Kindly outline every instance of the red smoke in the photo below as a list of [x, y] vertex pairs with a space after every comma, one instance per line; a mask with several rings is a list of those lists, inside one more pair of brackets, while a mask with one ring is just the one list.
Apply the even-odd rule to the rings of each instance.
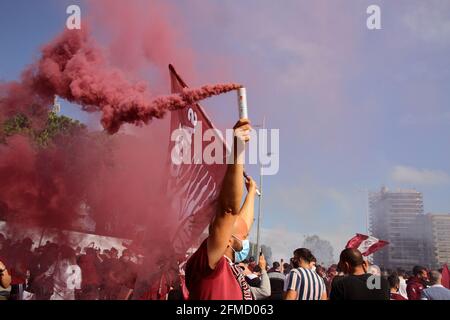
[[203, 99], [239, 88], [238, 84], [227, 84], [202, 87], [198, 89], [185, 90], [182, 94], [163, 96], [153, 99], [148, 86], [143, 83], [132, 84], [126, 78], [124, 74], [117, 69], [113, 69], [107, 66], [101, 52], [88, 37], [87, 32], [75, 30], [77, 31], [67, 31], [43, 49], [43, 55], [32, 72], [32, 81], [37, 92], [46, 96], [54, 94], [81, 105], [87, 110], [97, 110], [103, 112], [102, 123], [105, 129], [111, 133], [117, 132], [123, 123], [146, 124], [153, 118], [162, 118], [167, 111], [179, 109]]
[[[166, 192], [168, 148], [169, 136], [167, 118], [142, 128], [132, 128], [133, 134], [117, 134], [112, 136], [102, 132], [81, 131], [56, 137], [47, 148], [39, 148], [26, 134], [3, 138], [0, 127], [0, 220], [2, 210], [6, 210], [8, 222], [70, 229], [73, 222], [77, 220], [81, 203], [87, 203], [90, 208], [90, 214], [96, 224], [96, 232], [144, 241], [145, 251], [156, 260], [163, 254], [170, 254], [169, 242], [171, 233], [176, 226], [176, 215], [169, 211], [171, 195]], [[148, 22], [130, 24], [128, 29], [112, 29], [113, 42], [108, 52], [100, 48], [86, 32], [86, 26], [80, 31], [66, 31], [42, 48], [42, 58], [23, 72], [20, 81], [0, 84], [0, 126], [10, 117], [22, 113], [30, 119], [32, 128], [38, 129], [43, 127], [55, 95], [80, 105], [85, 111], [102, 111], [102, 125], [110, 133], [116, 133], [124, 123], [145, 124], [154, 118], [161, 119], [168, 111], [178, 109], [202, 99], [238, 88], [236, 84], [205, 86], [198, 89], [189, 89], [178, 95], [155, 96], [146, 83], [130, 81], [129, 73], [110, 66], [110, 57], [122, 67], [132, 66], [141, 68], [149, 62], [160, 71], [167, 70], [168, 62], [183, 63], [182, 71], [188, 70], [188, 79], [192, 78], [193, 62], [193, 50], [188, 48], [177, 48], [180, 31], [173, 27], [171, 20], [162, 17], [169, 14], [169, 8], [159, 1], [157, 6], [152, 8]], [[107, 1], [118, 15], [123, 10], [125, 21], [131, 21], [143, 13], [131, 4], [114, 1]], [[119, 25], [110, 16], [108, 26]], [[141, 234], [136, 232], [136, 226], [142, 226]], [[140, 48], [129, 39], [135, 39]], [[168, 85], [168, 72], [164, 80]], [[163, 82], [157, 78], [151, 82]], [[127, 38], [128, 46], [123, 43]], [[149, 265], [155, 267], [150, 260]]]
[[183, 70], [183, 75], [195, 83], [199, 82], [199, 75], [195, 72], [196, 60], [201, 60], [203, 66], [206, 57], [195, 54], [190, 39], [189, 35], [185, 34], [186, 26], [182, 23], [187, 18], [186, 14], [181, 14], [179, 8], [166, 0], [138, 0], [128, 1], [125, 6], [123, 0], [96, 0], [87, 3], [92, 24], [97, 32], [106, 38], [106, 45], [112, 63], [132, 74], [142, 77], [154, 75], [151, 79], [152, 89], [161, 92], [167, 92], [167, 81], [159, 81], [166, 78], [168, 60], [180, 70]]
[[[127, 157], [120, 156], [123, 137], [107, 139], [81, 132], [70, 136], [61, 136], [50, 146], [44, 150], [37, 148], [24, 136], [7, 138], [7, 145], [0, 145], [0, 201], [9, 208], [9, 212], [16, 212], [14, 221], [45, 221], [58, 226], [70, 225], [72, 219], [77, 213], [80, 203], [87, 202], [99, 212], [111, 207], [118, 209], [117, 202], [129, 203], [122, 208], [141, 207], [148, 203], [145, 198], [130, 203], [136, 193], [112, 191], [111, 185], [115, 185], [117, 179], [121, 180], [120, 186], [141, 184], [140, 175], [144, 179], [143, 171], [151, 172], [150, 177], [154, 177], [155, 171], [142, 167], [133, 175], [124, 176], [114, 167], [107, 167], [106, 162], [120, 162], [115, 156], [119, 155], [122, 168], [130, 165], [129, 157], [135, 153], [141, 158], [146, 158], [151, 164], [155, 153], [167, 153], [166, 145], [153, 146], [147, 150], [141, 147], [127, 151]], [[205, 86], [198, 89], [187, 89], [180, 94], [153, 97], [146, 83], [131, 83], [122, 71], [107, 65], [102, 51], [88, 35], [86, 31], [66, 31], [42, 48], [42, 57], [33, 65], [23, 72], [21, 81], [0, 85], [0, 122], [17, 114], [24, 114], [29, 118], [33, 128], [39, 128], [43, 126], [54, 96], [57, 95], [80, 105], [87, 111], [102, 111], [102, 125], [110, 133], [116, 133], [123, 123], [146, 124], [153, 118], [162, 118], [168, 111], [178, 109], [208, 97], [239, 88], [236, 84]], [[170, 136], [168, 131], [163, 138], [168, 142]], [[156, 185], [153, 180], [149, 187]], [[158, 161], [159, 167], [164, 162]], [[103, 223], [107, 220], [102, 216]]]

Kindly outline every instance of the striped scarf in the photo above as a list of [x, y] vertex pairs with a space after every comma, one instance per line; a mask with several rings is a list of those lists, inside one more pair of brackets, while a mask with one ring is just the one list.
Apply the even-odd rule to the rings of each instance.
[[245, 276], [240, 268], [236, 265], [232, 263], [230, 263], [230, 265], [232, 272], [239, 284], [243, 294], [243, 300], [254, 300], [251, 292], [250, 287], [245, 279]]

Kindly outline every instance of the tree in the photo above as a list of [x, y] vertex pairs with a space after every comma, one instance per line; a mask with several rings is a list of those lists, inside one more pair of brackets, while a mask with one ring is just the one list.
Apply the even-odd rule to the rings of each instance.
[[18, 114], [6, 120], [0, 127], [0, 143], [6, 143], [6, 138], [18, 134], [22, 134], [28, 136], [40, 147], [46, 147], [55, 138], [60, 135], [71, 135], [80, 130], [84, 130], [87, 128], [78, 121], [62, 115], [58, 115], [54, 112], [49, 112], [44, 128], [34, 128], [32, 121], [26, 116], [22, 114]]
[[320, 239], [320, 237], [316, 235], [311, 236], [307, 236], [303, 243], [303, 247], [309, 249], [317, 259], [317, 264], [328, 266], [334, 263], [334, 259], [333, 248], [331, 244], [328, 240]]

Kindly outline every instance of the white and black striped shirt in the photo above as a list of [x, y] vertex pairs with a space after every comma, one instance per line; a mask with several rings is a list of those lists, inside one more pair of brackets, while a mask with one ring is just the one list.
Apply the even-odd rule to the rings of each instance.
[[314, 271], [300, 267], [298, 268], [292, 269], [287, 279], [287, 285], [284, 291], [291, 290], [296, 291], [297, 293], [298, 300], [320, 300], [323, 294], [326, 290], [325, 284], [323, 279]]

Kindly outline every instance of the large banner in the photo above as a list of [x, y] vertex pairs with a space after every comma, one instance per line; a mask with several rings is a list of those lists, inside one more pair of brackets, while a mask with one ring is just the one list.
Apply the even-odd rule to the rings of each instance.
[[[177, 264], [184, 260], [189, 249], [199, 244], [200, 237], [209, 224], [216, 211], [217, 201], [226, 168], [225, 164], [203, 164], [201, 153], [207, 143], [201, 139], [202, 148], [194, 148], [194, 134], [202, 136], [205, 130], [215, 128], [200, 105], [194, 104], [183, 109], [171, 112], [171, 122], [170, 126], [168, 158], [169, 176], [167, 186], [172, 214], [176, 214], [176, 225], [173, 232], [170, 236], [171, 245], [166, 248], [170, 253], [169, 257], [159, 257], [162, 263], [158, 264], [158, 268], [140, 275], [136, 285], [133, 298], [137, 299], [164, 300], [168, 292], [168, 287], [180, 276]], [[185, 134], [179, 137], [184, 139], [183, 143], [191, 146], [190, 163], [177, 164], [172, 161], [172, 154], [180, 144], [179, 140], [171, 141], [172, 133], [178, 129], [184, 129]], [[169, 66], [170, 72], [172, 93], [177, 93], [188, 87], [172, 66]], [[226, 155], [226, 145], [221, 137], [220, 142], [224, 148], [224, 163]]]
[[[170, 176], [168, 186], [168, 191], [172, 196], [172, 210], [178, 214], [178, 225], [171, 239], [177, 256], [183, 256], [189, 248], [197, 244], [202, 233], [210, 223], [211, 219], [216, 212], [217, 201], [226, 168], [225, 164], [205, 164], [202, 160], [202, 151], [209, 142], [201, 141], [203, 148], [194, 148], [194, 134], [202, 137], [206, 130], [214, 128], [213, 124], [199, 104], [194, 104], [184, 109], [171, 112], [171, 134], [177, 129], [184, 129], [188, 134], [182, 138], [191, 146], [191, 164], [176, 164], [170, 159], [177, 142], [171, 141], [169, 145]], [[188, 86], [177, 73], [171, 64], [170, 66], [171, 86], [172, 93], [177, 93]], [[221, 137], [215, 137], [220, 139], [224, 147], [224, 163], [226, 155], [226, 147], [224, 141]]]

